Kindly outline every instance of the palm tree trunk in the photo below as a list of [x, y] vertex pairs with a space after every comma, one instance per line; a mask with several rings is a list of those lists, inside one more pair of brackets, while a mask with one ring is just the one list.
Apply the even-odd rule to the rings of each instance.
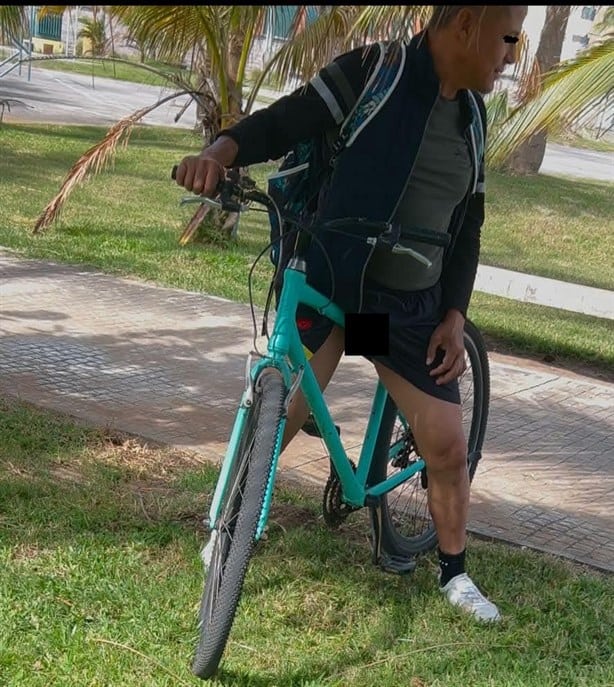
[[242, 92], [242, 84], [238, 84], [238, 77], [239, 65], [241, 60], [243, 43], [245, 37], [237, 33], [230, 36], [230, 41], [227, 67], [228, 79], [229, 107], [229, 113], [231, 116], [230, 123], [236, 123], [242, 114], [243, 97]]
[[[571, 6], [547, 6], [545, 22], [541, 34], [536, 56], [541, 75], [548, 72], [560, 61], [561, 52], [571, 8]], [[544, 158], [547, 140], [547, 130], [543, 129], [526, 140], [510, 157], [507, 164], [508, 169], [517, 174], [537, 174], [540, 168]]]

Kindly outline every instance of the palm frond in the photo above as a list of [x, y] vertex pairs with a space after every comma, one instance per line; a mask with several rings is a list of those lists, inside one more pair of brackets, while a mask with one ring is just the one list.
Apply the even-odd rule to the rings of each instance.
[[85, 152], [70, 169], [58, 192], [45, 208], [38, 219], [33, 230], [33, 234], [39, 234], [51, 225], [59, 216], [63, 207], [73, 190], [87, 179], [92, 173], [96, 174], [107, 166], [113, 159], [118, 145], [126, 146], [134, 126], [143, 117], [155, 109], [168, 101], [191, 92], [181, 91], [163, 98], [154, 104], [140, 109], [116, 122], [109, 130], [103, 139]]
[[211, 205], [201, 204], [198, 208], [186, 226], [179, 239], [179, 243], [182, 247], [192, 240], [196, 234], [204, 219], [211, 209]]
[[489, 135], [493, 135], [492, 133], [500, 124], [506, 120], [509, 114], [509, 103], [508, 105], [509, 96], [508, 91], [505, 89], [489, 95], [486, 100], [487, 128]]
[[380, 40], [402, 40], [410, 38], [421, 30], [427, 23], [432, 12], [432, 6], [369, 6], [357, 7], [357, 16], [349, 31], [348, 42], [356, 42], [365, 43]]
[[614, 38], [604, 43], [596, 45], [584, 51], [574, 59], [562, 63], [542, 77], [542, 91], [529, 101], [514, 109], [503, 123], [490, 134], [486, 155], [487, 163], [494, 168], [502, 166], [514, 150], [532, 135], [540, 131], [560, 129], [567, 122], [577, 119], [614, 89]]
[[518, 82], [518, 87], [516, 95], [516, 99], [519, 104], [526, 102], [536, 95], [539, 91], [541, 86], [541, 73], [538, 60], [532, 52], [528, 37], [524, 30], [522, 31], [520, 37], [516, 50], [516, 62], [512, 77], [513, 80]]
[[299, 6], [289, 39], [266, 64], [249, 94], [245, 111], [250, 112], [259, 89], [269, 74], [273, 72], [278, 80], [282, 83], [292, 76], [297, 76], [303, 81], [309, 80], [324, 66], [339, 54], [354, 47], [378, 40], [401, 39], [408, 39], [427, 22], [432, 10], [431, 6], [331, 6], [306, 27], [299, 19], [299, 11], [307, 6]]
[[39, 19], [43, 19], [49, 15], [58, 14], [63, 14], [71, 6], [40, 6], [37, 11], [37, 15]]
[[24, 33], [28, 31], [29, 24], [27, 11], [25, 6], [6, 6], [2, 5], [0, 8], [0, 34], [4, 37], [6, 42], [16, 39], [20, 39]]
[[293, 36], [279, 49], [267, 63], [252, 87], [246, 102], [245, 112], [249, 113], [259, 90], [269, 73], [274, 70], [276, 78], [283, 83], [293, 76], [298, 76], [305, 81], [313, 77], [321, 67], [330, 61], [338, 52], [349, 31], [355, 11], [353, 6], [333, 6], [330, 11], [320, 16]]
[[161, 59], [178, 62], [182, 60], [184, 55], [194, 47], [202, 42], [203, 34], [207, 27], [203, 25], [207, 22], [213, 8], [205, 6], [161, 6], [114, 6], [114, 13], [126, 26], [128, 31], [139, 38], [146, 48], [150, 49], [155, 47], [156, 52]]

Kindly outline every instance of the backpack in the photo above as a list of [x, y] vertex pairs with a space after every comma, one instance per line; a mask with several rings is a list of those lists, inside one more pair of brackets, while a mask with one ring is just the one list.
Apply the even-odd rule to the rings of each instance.
[[[395, 85], [405, 61], [405, 45], [399, 41], [392, 41], [386, 44], [379, 43], [380, 55], [375, 68], [350, 112], [340, 126], [296, 145], [287, 153], [277, 171], [268, 178], [267, 191], [278, 207], [282, 215], [307, 223], [315, 216], [320, 194], [332, 172], [335, 160], [347, 144], [352, 141], [378, 112]], [[270, 259], [276, 267], [276, 296], [279, 296], [281, 276], [292, 254], [296, 235], [295, 228], [276, 214], [269, 210], [271, 252]], [[330, 75], [335, 78], [334, 70]]]

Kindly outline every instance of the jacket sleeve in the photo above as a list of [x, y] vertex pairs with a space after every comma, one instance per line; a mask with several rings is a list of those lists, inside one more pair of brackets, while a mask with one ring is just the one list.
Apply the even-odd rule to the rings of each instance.
[[[485, 177], [484, 158], [482, 158], [479, 171], [476, 193], [471, 195], [468, 201], [465, 215], [449, 260], [443, 270], [442, 275], [442, 302], [444, 313], [452, 309], [458, 310], [466, 317], [475, 281], [479, 259], [481, 239], [481, 230], [485, 216]], [[486, 140], [486, 113], [484, 104], [481, 97], [476, 96], [482, 117], [485, 142]]]
[[340, 125], [349, 113], [363, 88], [379, 54], [376, 43], [365, 48], [358, 48], [342, 55], [320, 70], [315, 77], [292, 93], [279, 99], [268, 107], [257, 111], [246, 117], [232, 127], [221, 131], [218, 136], [224, 135], [233, 138], [238, 145], [238, 154], [234, 162], [235, 166], [243, 166], [280, 158], [299, 142]]

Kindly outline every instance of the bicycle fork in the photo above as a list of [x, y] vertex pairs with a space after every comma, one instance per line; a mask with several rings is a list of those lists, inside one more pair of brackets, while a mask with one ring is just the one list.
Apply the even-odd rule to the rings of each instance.
[[[249, 353], [246, 364], [246, 384], [235, 421], [232, 430], [227, 450], [216, 486], [209, 513], [209, 517], [204, 524], [211, 530], [211, 536], [202, 554], [204, 560], [207, 551], [212, 550], [216, 536], [216, 528], [219, 517], [219, 512], [228, 484], [232, 464], [237, 458], [241, 437], [245, 428], [245, 423], [254, 399], [254, 394], [260, 375], [268, 365], [264, 362], [257, 366], [256, 374], [252, 374], [251, 362], [254, 354]], [[256, 541], [261, 538], [267, 522], [273, 494], [274, 480], [280, 455], [287, 417], [289, 404], [299, 387], [303, 376], [303, 368], [300, 367], [286, 395], [284, 402], [284, 410], [279, 423], [275, 445], [269, 468], [269, 474], [255, 537]]]

